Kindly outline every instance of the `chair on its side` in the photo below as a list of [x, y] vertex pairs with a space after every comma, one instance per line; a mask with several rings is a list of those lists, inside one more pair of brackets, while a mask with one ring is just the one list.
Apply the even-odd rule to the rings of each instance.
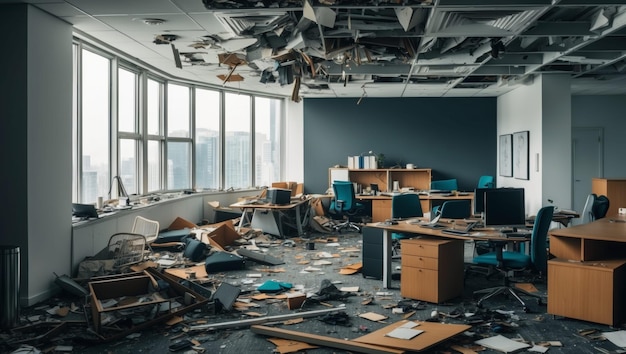
[[484, 175], [480, 177], [478, 182], [477, 184], [477, 188], [494, 188], [495, 184], [494, 181], [494, 177], [489, 175]]
[[[419, 195], [415, 193], [407, 193], [405, 194], [394, 195], [392, 198], [392, 219], [404, 219], [409, 218], [422, 217], [423, 213], [419, 197]], [[399, 240], [411, 237], [415, 235], [400, 233], [392, 233], [392, 257], [397, 258], [400, 254], [400, 245]]]
[[454, 190], [458, 190], [458, 186], [457, 179], [445, 179], [447, 180], [443, 180], [431, 181], [430, 188], [432, 190], [447, 190], [451, 191]]
[[512, 281], [510, 274], [516, 271], [522, 271], [527, 270], [545, 274], [547, 267], [547, 234], [551, 223], [554, 210], [554, 206], [547, 206], [542, 208], [538, 211], [531, 234], [529, 255], [519, 252], [502, 250], [505, 242], [497, 242], [497, 251], [491, 252], [474, 257], [473, 262], [480, 265], [493, 266], [504, 275], [504, 282], [502, 286], [483, 289], [474, 292], [474, 295], [484, 294], [477, 302], [477, 306], [481, 307], [484, 301], [494, 296], [501, 294], [510, 294], [523, 306], [524, 312], [529, 310], [521, 296], [529, 296], [537, 299], [538, 303], [542, 302], [542, 297], [511, 285]]
[[343, 219], [343, 221], [333, 226], [334, 231], [340, 232], [345, 229], [351, 229], [358, 232], [362, 231], [358, 225], [349, 219], [361, 212], [364, 208], [362, 204], [357, 202], [356, 200], [353, 183], [349, 181], [333, 181], [334, 199], [330, 202], [329, 212]]

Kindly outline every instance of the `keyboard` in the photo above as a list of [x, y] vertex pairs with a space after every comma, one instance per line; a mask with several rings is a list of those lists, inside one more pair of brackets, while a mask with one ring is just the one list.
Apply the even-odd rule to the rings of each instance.
[[463, 230], [449, 229], [445, 229], [441, 230], [442, 233], [456, 235], [461, 235], [465, 236], [469, 235], [469, 232]]
[[432, 229], [443, 229], [447, 227], [448, 227], [448, 225], [440, 224], [422, 224], [418, 226]]

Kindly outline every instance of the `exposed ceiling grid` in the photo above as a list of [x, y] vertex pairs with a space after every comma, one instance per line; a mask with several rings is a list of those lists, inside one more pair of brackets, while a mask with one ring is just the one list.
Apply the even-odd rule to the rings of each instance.
[[[626, 87], [626, 0], [345, 0], [65, 0], [24, 0], [74, 25], [77, 30], [173, 76], [226, 87], [279, 94], [297, 100], [306, 97], [423, 97], [497, 96], [533, 81], [534, 75], [551, 73], [568, 74], [572, 77], [572, 94], [625, 94]], [[177, 68], [172, 44], [180, 56], [181, 68]]]

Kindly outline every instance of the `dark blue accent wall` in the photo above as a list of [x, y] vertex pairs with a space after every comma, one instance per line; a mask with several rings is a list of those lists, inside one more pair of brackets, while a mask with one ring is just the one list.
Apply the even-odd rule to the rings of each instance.
[[385, 167], [400, 166], [404, 167], [406, 163], [413, 163], [419, 168], [431, 168], [433, 179], [458, 178], [459, 190], [473, 190], [481, 174], [496, 176], [497, 154], [497, 98], [366, 98], [357, 105], [358, 98], [304, 99], [304, 184], [306, 193], [324, 193], [328, 187], [328, 168], [338, 165], [347, 166], [348, 155], [357, 155], [371, 151], [385, 155]]

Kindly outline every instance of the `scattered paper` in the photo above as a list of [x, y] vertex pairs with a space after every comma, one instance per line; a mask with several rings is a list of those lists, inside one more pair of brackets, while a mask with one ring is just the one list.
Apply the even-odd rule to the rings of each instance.
[[546, 347], [538, 345], [535, 345], [528, 349], [528, 351], [533, 352], [544, 353], [548, 351], [549, 349], [549, 347]]
[[495, 336], [475, 341], [476, 344], [492, 349], [507, 353], [514, 352], [531, 346], [527, 344], [515, 341], [501, 335], [497, 335]]
[[607, 332], [603, 332], [602, 335], [608, 340], [617, 346], [622, 348], [626, 347], [626, 330], [621, 330], [619, 331]]
[[349, 287], [341, 287], [339, 290], [343, 292], [357, 292], [359, 291], [359, 287], [357, 286], [353, 286]]
[[408, 340], [424, 332], [423, 330], [419, 330], [410, 328], [404, 328], [401, 326], [385, 334], [385, 336], [390, 337]]
[[369, 313], [364, 313], [359, 315], [359, 317], [367, 319], [373, 321], [377, 322], [380, 321], [387, 319], [388, 317], [383, 315], [371, 312], [367, 312]]

